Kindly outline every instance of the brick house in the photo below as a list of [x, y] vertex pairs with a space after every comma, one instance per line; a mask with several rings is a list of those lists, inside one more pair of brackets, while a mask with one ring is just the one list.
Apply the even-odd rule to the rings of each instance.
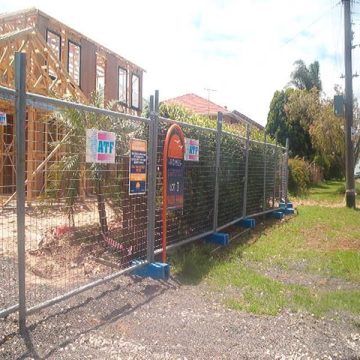
[[196, 114], [207, 116], [212, 119], [216, 119], [218, 111], [224, 113], [224, 121], [232, 124], [236, 123], [240, 123], [245, 125], [248, 124], [256, 128], [262, 132], [265, 128], [260, 124], [241, 113], [236, 110], [231, 112], [225, 107], [223, 107], [195, 94], [190, 93], [163, 101], [163, 103], [168, 104], [175, 104], [180, 105]]

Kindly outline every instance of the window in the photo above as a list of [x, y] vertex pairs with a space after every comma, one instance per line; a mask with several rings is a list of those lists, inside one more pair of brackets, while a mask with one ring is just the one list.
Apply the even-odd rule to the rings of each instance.
[[121, 102], [126, 104], [127, 102], [127, 70], [120, 67], [118, 69], [118, 100]]
[[104, 98], [105, 78], [105, 65], [106, 61], [104, 56], [97, 54], [96, 57], [96, 90], [98, 94], [102, 99], [102, 105], [104, 105]]
[[[47, 43], [52, 51], [53, 51], [59, 61], [61, 58], [61, 36], [47, 29], [46, 34], [46, 39]], [[54, 79], [56, 78], [56, 73], [52, 67], [51, 69], [49, 64], [49, 69], [48, 69], [50, 77]]]
[[139, 98], [140, 92], [140, 79], [138, 75], [132, 74], [132, 87], [131, 106], [134, 108], [138, 109], [140, 104]]
[[71, 77], [72, 77], [76, 84], [80, 86], [80, 63], [81, 51], [80, 46], [70, 41], [68, 43], [68, 72]]
[[47, 30], [46, 35], [46, 39], [47, 43], [51, 49], [57, 57], [58, 60], [60, 60], [61, 56], [61, 36], [49, 30]]

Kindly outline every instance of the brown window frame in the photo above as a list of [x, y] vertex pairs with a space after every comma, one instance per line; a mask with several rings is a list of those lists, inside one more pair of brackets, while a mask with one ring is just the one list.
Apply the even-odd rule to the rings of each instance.
[[48, 42], [48, 34], [50, 33], [58, 37], [59, 39], [59, 49], [58, 60], [61, 61], [62, 55], [61, 57], [62, 47], [62, 39], [60, 34], [52, 30], [47, 28], [46, 31], [46, 42], [49, 47], [53, 50]]
[[[81, 86], [81, 57], [82, 59], [81, 51], [81, 45], [71, 40], [68, 40], [68, 44], [67, 61], [67, 70], [69, 74], [69, 67], [70, 63], [69, 60], [70, 48], [70, 44], [77, 46], [79, 49], [79, 83], [77, 84], [80, 88]], [[75, 79], [72, 77], [75, 82], [76, 83]]]
[[101, 58], [102, 58], [103, 62], [104, 62], [103, 67], [104, 72], [103, 81], [104, 82], [103, 91], [102, 98], [103, 96], [103, 106], [105, 102], [105, 95], [106, 77], [106, 56], [101, 55], [97, 53], [96, 53], [95, 72], [95, 89], [97, 93], [98, 91], [98, 78], [99, 80], [98, 73], [98, 64], [101, 62], [97, 60]]
[[[139, 75], [135, 73], [131, 73], [131, 108], [135, 109], [136, 110], [141, 110], [141, 103], [140, 99], [141, 87], [141, 79], [140, 75]], [[138, 106], [134, 106], [133, 103], [133, 77], [136, 77], [138, 80], [138, 100]]]
[[[118, 80], [117, 95], [118, 101], [122, 104], [126, 105], [127, 107], [128, 101], [128, 86], [129, 88], [128, 79], [128, 73], [127, 69], [121, 66], [118, 66], [118, 71], [117, 82]], [[125, 73], [125, 101], [121, 100], [120, 99], [120, 84], [119, 80], [120, 70], [124, 71]]]

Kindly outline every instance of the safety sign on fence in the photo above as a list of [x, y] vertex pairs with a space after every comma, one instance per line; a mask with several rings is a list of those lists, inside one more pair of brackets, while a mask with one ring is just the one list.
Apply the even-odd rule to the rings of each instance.
[[184, 198], [184, 139], [181, 127], [175, 126], [169, 128], [165, 142], [164, 160], [166, 161], [166, 183], [166, 190], [167, 194], [166, 201], [166, 207], [169, 209], [179, 209], [183, 208]]
[[145, 194], [146, 190], [146, 186], [147, 152], [147, 141], [143, 140], [135, 139], [130, 139], [130, 150], [129, 173], [129, 194], [134, 195]]
[[102, 131], [95, 129], [86, 129], [86, 163], [115, 163], [115, 156], [116, 134], [113, 132]]
[[0, 125], [6, 126], [7, 124], [7, 117], [6, 113], [2, 112], [0, 112]]
[[187, 138], [185, 138], [185, 153], [184, 157], [185, 161], [199, 161], [199, 140]]

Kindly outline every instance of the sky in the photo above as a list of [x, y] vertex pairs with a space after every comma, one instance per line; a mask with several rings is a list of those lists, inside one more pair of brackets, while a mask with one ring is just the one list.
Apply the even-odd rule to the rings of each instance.
[[[333, 97], [335, 84], [343, 85], [345, 81], [339, 77], [344, 73], [343, 48], [343, 7], [340, 0], [304, 0], [300, 1], [282, 0], [131, 0], [74, 1], [64, 0], [58, 2], [45, 0], [0, 0], [0, 12], [14, 11], [34, 6], [147, 70], [144, 77], [144, 96], [148, 97], [158, 88], [162, 100], [193, 92], [231, 110], [237, 110], [264, 125], [266, 121], [270, 103], [275, 91], [287, 87], [295, 60], [302, 59], [308, 64], [316, 60], [320, 62], [320, 74], [326, 96]], [[360, 44], [360, 5], [355, 2], [353, 6], [353, 17], [354, 45]], [[353, 49], [353, 73], [360, 73], [360, 46]], [[353, 88], [356, 96], [360, 95], [360, 78], [354, 78]]]

